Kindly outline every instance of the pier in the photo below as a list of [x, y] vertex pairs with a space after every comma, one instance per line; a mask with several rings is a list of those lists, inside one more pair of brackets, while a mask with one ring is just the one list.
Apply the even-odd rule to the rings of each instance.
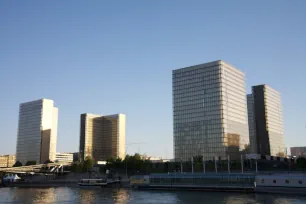
[[153, 174], [145, 176], [135, 176], [131, 177], [131, 186], [135, 188], [152, 189], [171, 189], [199, 190], [203, 190], [232, 191], [238, 191], [253, 192], [254, 190], [255, 174], [248, 174], [234, 173], [236, 174], [220, 173], [217, 174], [213, 173], [172, 173], [168, 174]]

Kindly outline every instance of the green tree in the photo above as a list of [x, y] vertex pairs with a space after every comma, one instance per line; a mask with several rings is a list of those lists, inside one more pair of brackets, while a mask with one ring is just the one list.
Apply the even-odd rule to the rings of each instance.
[[45, 161], [44, 164], [54, 163], [54, 162], [48, 159], [48, 160]]
[[306, 158], [302, 157], [300, 157], [296, 160], [296, 164], [297, 168], [302, 169], [306, 169]]
[[203, 161], [203, 156], [199, 155], [198, 156], [194, 156], [193, 159], [194, 163], [202, 163]]
[[139, 161], [141, 160], [141, 158], [140, 154], [136, 153], [134, 155], [134, 160]]
[[82, 172], [84, 168], [83, 167], [84, 164], [82, 163], [77, 162], [76, 165], [77, 163], [76, 168], [76, 172]]
[[71, 166], [71, 171], [73, 172], [77, 172], [78, 167], [79, 163], [80, 162], [73, 162]]
[[16, 161], [16, 163], [12, 166], [14, 167], [18, 167], [22, 166], [22, 163], [20, 161]]
[[83, 164], [83, 168], [86, 172], [87, 171], [92, 168], [94, 164], [94, 160], [89, 156], [88, 155], [85, 159], [84, 163]]
[[27, 161], [25, 165], [26, 166], [32, 165], [36, 165], [36, 161]]

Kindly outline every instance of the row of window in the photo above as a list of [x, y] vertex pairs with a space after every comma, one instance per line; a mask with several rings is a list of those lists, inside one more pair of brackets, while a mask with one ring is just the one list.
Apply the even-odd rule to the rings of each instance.
[[217, 73], [218, 72], [212, 73], [204, 73], [196, 75], [185, 75], [180, 77], [172, 76], [172, 79], [173, 83], [187, 83], [191, 81], [201, 82], [209, 80], [228, 81], [235, 83], [239, 82], [243, 82], [243, 84], [245, 80], [244, 76], [236, 76], [233, 74], [228, 72], [227, 74]]
[[174, 118], [174, 122], [177, 123], [181, 123], [197, 121], [202, 120], [215, 120], [226, 121], [230, 120], [231, 121], [235, 121], [236, 123], [247, 124], [247, 120], [246, 116], [242, 116], [242, 114], [239, 118], [239, 115], [224, 115], [222, 119], [220, 119], [220, 116], [216, 115], [208, 116], [204, 116], [202, 115], [196, 116], [193, 114], [188, 114], [180, 116], [175, 116]]
[[[198, 102], [205, 103], [210, 103], [214, 101], [219, 101], [225, 104], [232, 103], [243, 104], [243, 107], [246, 108], [247, 102], [246, 104], [246, 100], [243, 94], [239, 94], [239, 96], [235, 96], [230, 93], [229, 94], [220, 94], [216, 92], [208, 95], [202, 94], [192, 94], [188, 93], [188, 95], [180, 94], [182, 95], [177, 94], [177, 95], [173, 97], [173, 104], [181, 103], [186, 102], [192, 102], [188, 104], [196, 103], [200, 103]], [[223, 99], [222, 96], [223, 95]]]
[[198, 69], [193, 71], [187, 71], [179, 73], [173, 73], [172, 78], [173, 80], [178, 81], [191, 80], [195, 80], [199, 78], [206, 78], [215, 77], [229, 79], [229, 78], [233, 79], [237, 79], [243, 81], [244, 81], [244, 75], [240, 74], [239, 74], [236, 72], [224, 70], [225, 71], [220, 72], [220, 71], [217, 67], [217, 70], [209, 70], [201, 68]]
[[[303, 181], [302, 180], [298, 180], [299, 185], [300, 184], [303, 184]], [[285, 180], [285, 183], [288, 184], [291, 182], [289, 180]], [[261, 183], [264, 184], [265, 182], [264, 178], [263, 180], [262, 178]], [[272, 182], [276, 184], [278, 182], [276, 180], [272, 180], [274, 181]]]
[[213, 111], [217, 110], [225, 112], [229, 110], [237, 110], [241, 111], [238, 113], [241, 114], [246, 115], [246, 112], [244, 104], [229, 104], [227, 105], [221, 104], [217, 101], [213, 103], [204, 103], [206, 104], [201, 103], [197, 103], [189, 104], [185, 102], [186, 103], [177, 103], [177, 105], [174, 105], [173, 108], [173, 113], [179, 113], [182, 111], [192, 111], [201, 112], [205, 111], [210, 112], [208, 111]]
[[[224, 84], [216, 83], [212, 83], [204, 87], [202, 84], [192, 84], [189, 86], [180, 86], [182, 87], [173, 86], [173, 95], [178, 94], [187, 94], [192, 92], [196, 92], [203, 91], [204, 94], [208, 92], [204, 92], [204, 90], [214, 89], [215, 91], [214, 92], [218, 91], [222, 93], [228, 94], [231, 93], [235, 94], [235, 92], [237, 96], [243, 96], [245, 99], [246, 101], [245, 92], [245, 87], [241, 86], [234, 86], [231, 84]], [[213, 92], [214, 91], [210, 91], [209, 93]]]
[[185, 69], [173, 70], [173, 75], [171, 75], [175, 78], [184, 78], [190, 76], [198, 76], [200, 74], [210, 74], [214, 75], [220, 73], [220, 67], [217, 65], [213, 65], [215, 66], [208, 66], [198, 67], [191, 70], [190, 69], [188, 70]]
[[226, 106], [222, 106], [211, 103], [206, 106], [203, 106], [203, 104], [201, 108], [201, 104], [196, 104], [188, 106], [187, 105], [181, 106], [174, 106], [173, 111], [174, 116], [176, 116], [190, 114], [194, 113], [195, 115], [198, 114], [202, 115], [221, 114], [222, 111], [224, 115], [232, 113], [242, 115], [240, 116], [246, 117], [246, 111], [244, 111], [243, 107], [235, 106], [237, 107]]

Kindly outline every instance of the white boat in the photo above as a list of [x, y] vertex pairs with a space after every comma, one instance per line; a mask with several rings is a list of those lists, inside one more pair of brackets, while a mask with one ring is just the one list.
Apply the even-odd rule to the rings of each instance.
[[22, 178], [18, 177], [19, 176], [15, 174], [11, 174], [9, 175], [5, 175], [2, 180], [3, 180], [3, 183], [12, 183], [16, 182]]
[[264, 174], [258, 175], [256, 176], [255, 185], [256, 189], [255, 187], [256, 192], [273, 193], [278, 193], [301, 194], [306, 195], [306, 174], [304, 173], [273, 173], [271, 174]]
[[79, 183], [78, 182], [79, 186], [95, 186], [102, 187], [107, 185], [107, 183], [105, 179], [81, 179]]

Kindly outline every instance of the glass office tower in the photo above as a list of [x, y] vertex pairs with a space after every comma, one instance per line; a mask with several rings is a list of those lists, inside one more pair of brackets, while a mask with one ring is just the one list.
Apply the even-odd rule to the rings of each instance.
[[110, 158], [115, 158], [119, 157], [124, 159], [125, 155], [125, 132], [126, 118], [124, 114], [120, 114], [104, 116], [100, 115], [90, 114], [84, 113], [86, 114], [81, 114], [80, 131], [80, 160], [83, 161], [88, 155], [96, 161], [105, 161]]
[[43, 163], [48, 160], [54, 161], [56, 154], [57, 133], [58, 119], [58, 108], [55, 107], [53, 101], [48, 99], [42, 99], [33, 101], [20, 104], [19, 115], [18, 134], [17, 138], [16, 157], [16, 161], [20, 162], [24, 165], [29, 161], [38, 163]]
[[247, 97], [247, 101], [248, 119], [249, 130], [250, 146], [250, 153], [257, 153], [257, 149], [256, 128], [255, 118], [254, 105], [254, 98], [252, 94], [248, 94]]
[[[249, 109], [253, 108], [254, 115], [255, 131], [253, 134], [255, 134], [254, 139], [251, 139], [251, 145], [257, 147], [257, 153], [264, 155], [278, 156], [282, 157], [286, 155], [286, 148], [284, 142], [283, 118], [282, 111], [281, 97], [279, 92], [266, 85], [258, 85], [252, 87], [252, 99], [249, 100], [253, 100], [253, 106], [250, 106]], [[256, 142], [256, 144], [252, 144], [252, 143]], [[248, 122], [252, 122], [251, 120]]]
[[215, 61], [203, 64], [175, 70], [174, 69], [172, 74], [173, 80], [173, 123], [174, 145], [174, 156], [176, 160], [181, 160], [186, 161], [195, 156], [202, 156], [206, 160], [211, 160], [217, 157], [220, 159], [227, 159], [228, 154], [233, 159], [239, 159], [241, 153], [245, 153], [249, 148], [249, 138], [247, 116], [246, 102], [245, 77], [243, 73], [232, 66], [222, 61]]

